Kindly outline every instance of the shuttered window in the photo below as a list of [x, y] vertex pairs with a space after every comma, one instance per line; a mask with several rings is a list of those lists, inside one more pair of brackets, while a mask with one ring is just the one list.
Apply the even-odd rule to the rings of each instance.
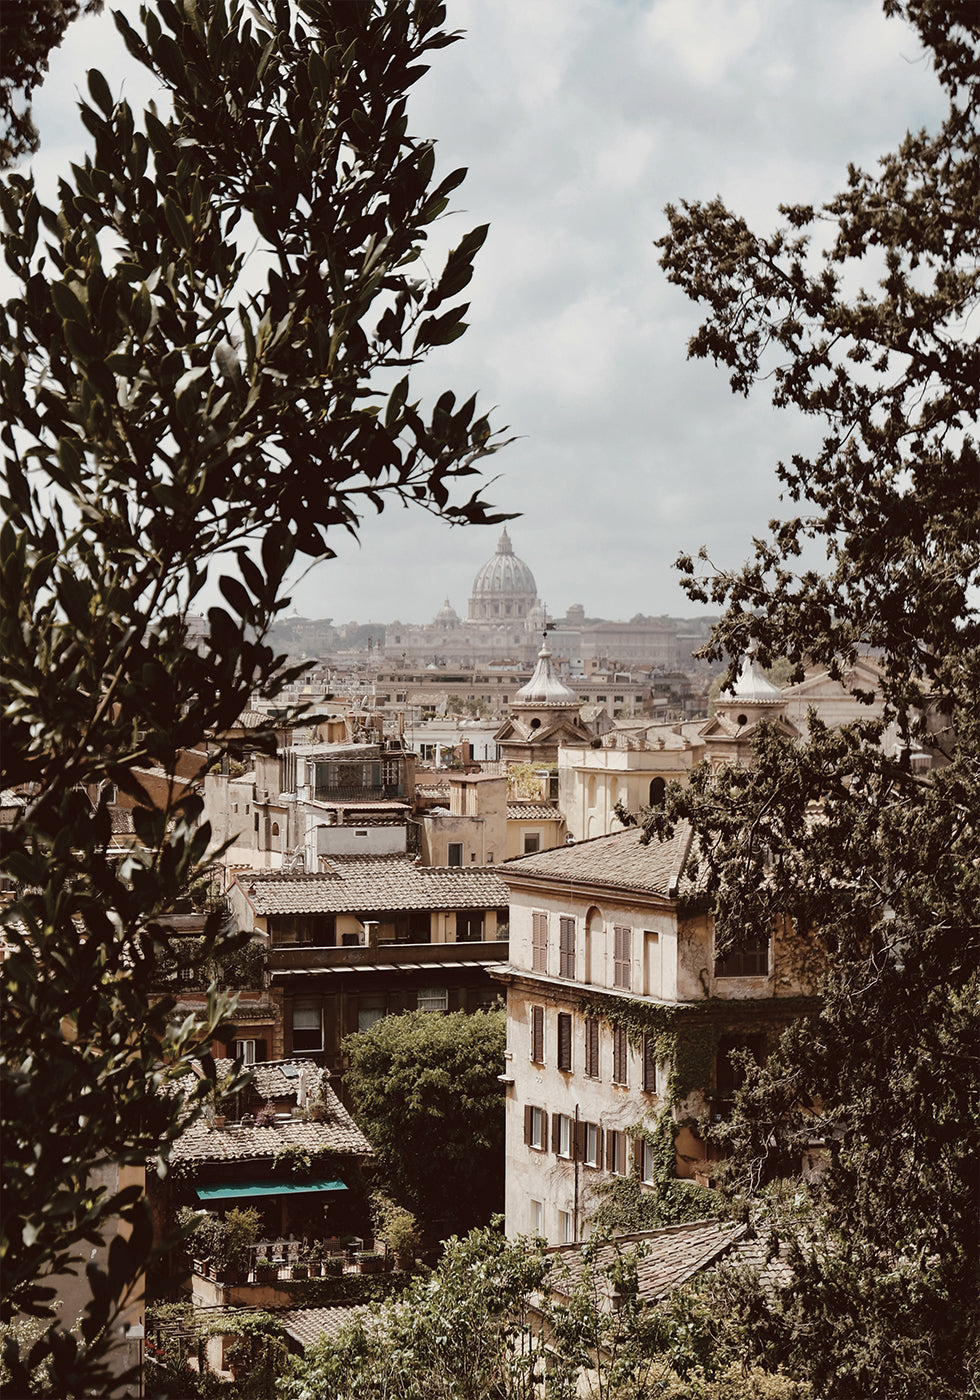
[[571, 1158], [573, 1142], [573, 1121], [569, 1116], [561, 1114], [552, 1114], [552, 1149], [555, 1154], [564, 1158]]
[[629, 990], [631, 986], [631, 929], [623, 926], [614, 926], [614, 987]]
[[657, 1092], [657, 1074], [656, 1039], [646, 1034], [643, 1038], [643, 1080], [642, 1085], [643, 1091], [652, 1094]]
[[612, 1065], [612, 1079], [614, 1083], [625, 1086], [628, 1082], [628, 1045], [626, 1031], [621, 1027], [614, 1027], [612, 1037], [613, 1056]]
[[557, 1066], [560, 1071], [570, 1072], [572, 1068], [572, 1016], [568, 1013], [559, 1013], [557, 1017]]
[[544, 1063], [544, 1006], [532, 1006], [530, 1022], [530, 1059], [535, 1062]]
[[585, 1075], [592, 1078], [600, 1078], [599, 1041], [599, 1023], [597, 1019], [589, 1018], [585, 1020]]
[[545, 913], [534, 912], [532, 916], [532, 971], [547, 973], [548, 934], [547, 917]]
[[560, 947], [559, 974], [562, 978], [575, 979], [575, 921], [573, 917], [561, 916], [560, 921]]
[[532, 1149], [544, 1151], [546, 1142], [547, 1122], [547, 1114], [543, 1109], [530, 1105], [526, 1105], [524, 1111], [524, 1143]]
[[627, 1140], [626, 1135], [622, 1130], [614, 1129], [607, 1129], [605, 1133], [606, 1165], [607, 1170], [617, 1175], [623, 1176], [627, 1175]]

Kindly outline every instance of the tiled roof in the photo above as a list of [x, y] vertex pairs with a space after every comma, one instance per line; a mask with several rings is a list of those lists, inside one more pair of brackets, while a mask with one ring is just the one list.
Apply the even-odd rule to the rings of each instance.
[[[615, 1243], [602, 1247], [593, 1260], [593, 1268], [600, 1272], [615, 1261], [617, 1252], [635, 1252], [639, 1295], [648, 1302], [656, 1301], [684, 1284], [697, 1273], [734, 1266], [747, 1266], [757, 1271], [765, 1287], [785, 1286], [793, 1279], [784, 1251], [773, 1254], [765, 1238], [748, 1233], [747, 1226], [713, 1220], [701, 1220], [620, 1237]], [[557, 1291], [570, 1293], [581, 1279], [585, 1266], [581, 1245], [555, 1247], [548, 1251], [561, 1261], [551, 1280]]]
[[175, 1143], [172, 1155], [173, 1163], [193, 1162], [198, 1164], [272, 1159], [277, 1150], [285, 1146], [303, 1147], [314, 1153], [327, 1150], [364, 1157], [373, 1153], [366, 1139], [344, 1110], [341, 1121], [310, 1122], [287, 1120], [273, 1127], [259, 1127], [230, 1124], [221, 1129], [213, 1128], [206, 1119], [200, 1119], [190, 1126]]
[[[745, 1228], [712, 1220], [703, 1220], [622, 1237], [614, 1243], [601, 1248], [593, 1260], [593, 1268], [600, 1272], [614, 1261], [618, 1252], [635, 1250], [637, 1278], [640, 1294], [647, 1302], [658, 1299], [680, 1286], [695, 1274], [717, 1261], [732, 1245]], [[571, 1292], [582, 1277], [585, 1265], [581, 1246], [563, 1246], [549, 1252], [559, 1256], [562, 1264], [552, 1276], [553, 1285], [561, 1292]]]
[[527, 802], [507, 802], [507, 819], [551, 821], [559, 821], [564, 819], [560, 808], [550, 804]]
[[695, 886], [685, 872], [691, 841], [691, 829], [687, 823], [679, 823], [670, 841], [641, 844], [641, 829], [637, 827], [527, 856], [513, 858], [498, 867], [502, 878], [527, 876], [605, 886], [610, 888], [659, 894], [672, 897], [679, 893], [691, 893]]
[[251, 872], [240, 876], [237, 882], [258, 915], [337, 913], [498, 907], [508, 904], [509, 889], [496, 873], [482, 867], [418, 867], [410, 858], [399, 856], [330, 856], [325, 859], [332, 873], [285, 875], [279, 872]]
[[287, 1334], [293, 1338], [306, 1350], [324, 1337], [335, 1343], [344, 1325], [373, 1316], [372, 1309], [364, 1306], [345, 1308], [299, 1308], [276, 1311], [275, 1316]]
[[[213, 1163], [271, 1159], [282, 1146], [293, 1145], [306, 1148], [314, 1153], [326, 1150], [361, 1156], [374, 1155], [371, 1146], [327, 1082], [327, 1075], [308, 1062], [292, 1061], [263, 1064], [256, 1067], [254, 1083], [259, 1096], [271, 1099], [295, 1098], [298, 1081], [283, 1074], [284, 1066], [312, 1069], [317, 1076], [311, 1086], [311, 1095], [315, 1097], [318, 1089], [326, 1110], [325, 1121], [317, 1122], [289, 1119], [269, 1128], [228, 1124], [222, 1129], [214, 1128], [207, 1118], [199, 1119], [187, 1128], [176, 1142], [173, 1151], [173, 1162]], [[219, 1060], [215, 1064], [219, 1080], [231, 1067], [231, 1061]]]

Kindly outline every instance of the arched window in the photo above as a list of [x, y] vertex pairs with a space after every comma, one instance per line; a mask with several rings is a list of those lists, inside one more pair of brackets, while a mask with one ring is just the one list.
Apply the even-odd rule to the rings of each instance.
[[665, 780], [661, 777], [656, 777], [651, 781], [649, 789], [649, 807], [656, 807], [662, 806], [665, 798], [665, 791], [666, 787]]

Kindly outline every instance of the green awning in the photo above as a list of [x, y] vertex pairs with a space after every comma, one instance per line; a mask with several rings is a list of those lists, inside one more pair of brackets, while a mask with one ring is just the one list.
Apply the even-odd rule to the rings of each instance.
[[343, 1191], [348, 1189], [344, 1183], [337, 1180], [317, 1179], [306, 1181], [266, 1179], [203, 1185], [196, 1186], [196, 1196], [202, 1201], [247, 1197], [272, 1196], [306, 1193], [319, 1193], [331, 1191]]

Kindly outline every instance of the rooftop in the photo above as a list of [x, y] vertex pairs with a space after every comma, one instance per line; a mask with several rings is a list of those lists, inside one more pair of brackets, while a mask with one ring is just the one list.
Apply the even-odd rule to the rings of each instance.
[[681, 892], [692, 893], [695, 887], [686, 870], [693, 834], [688, 823], [681, 822], [669, 841], [643, 844], [641, 828], [633, 827], [608, 835], [509, 860], [497, 868], [504, 879], [528, 877], [605, 886], [612, 889], [650, 893], [672, 898]]
[[324, 862], [330, 868], [321, 874], [285, 875], [280, 872], [250, 872], [241, 874], [236, 881], [257, 915], [340, 913], [435, 909], [490, 908], [508, 904], [509, 889], [496, 872], [484, 867], [428, 867], [416, 865], [412, 859], [400, 855], [350, 856], [329, 855]]

